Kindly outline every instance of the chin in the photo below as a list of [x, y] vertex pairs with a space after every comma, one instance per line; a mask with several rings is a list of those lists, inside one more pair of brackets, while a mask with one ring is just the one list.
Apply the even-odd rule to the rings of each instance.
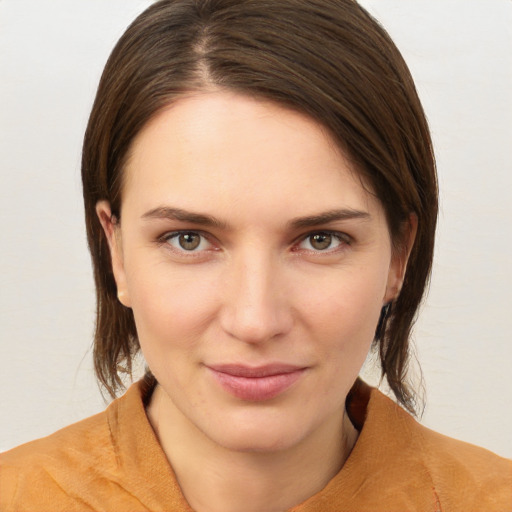
[[238, 452], [255, 453], [268, 453], [286, 450], [301, 443], [307, 436], [307, 429], [299, 417], [294, 421], [289, 416], [284, 417], [275, 411], [261, 411], [261, 414], [254, 414], [253, 410], [251, 414], [235, 415], [239, 417], [227, 417], [220, 425], [210, 425], [210, 429], [203, 431], [212, 441], [226, 449]]
[[224, 448], [234, 452], [259, 454], [268, 453], [273, 453], [288, 450], [300, 442], [300, 437], [297, 439], [289, 433], [284, 433], [274, 432], [270, 433], [261, 431], [255, 432], [236, 431], [238, 432], [227, 432], [220, 436], [215, 441]]

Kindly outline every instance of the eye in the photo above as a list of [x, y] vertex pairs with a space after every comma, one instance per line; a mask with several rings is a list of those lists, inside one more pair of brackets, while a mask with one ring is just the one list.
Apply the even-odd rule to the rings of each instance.
[[213, 246], [206, 238], [205, 236], [200, 233], [192, 231], [181, 231], [167, 234], [163, 237], [163, 241], [169, 244], [173, 248], [179, 251], [186, 252], [198, 252], [209, 249]]
[[310, 251], [320, 252], [324, 251], [327, 252], [335, 250], [345, 245], [349, 244], [350, 240], [348, 236], [342, 233], [330, 232], [316, 232], [308, 235], [299, 243], [299, 249], [304, 249]]

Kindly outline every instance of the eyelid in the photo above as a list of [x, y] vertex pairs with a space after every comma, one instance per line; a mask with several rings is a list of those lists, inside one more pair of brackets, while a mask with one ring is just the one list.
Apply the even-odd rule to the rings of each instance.
[[[212, 235], [203, 231], [195, 229], [178, 229], [180, 230], [168, 231], [163, 234], [164, 235], [159, 236], [157, 240], [159, 244], [164, 245], [164, 244], [171, 250], [177, 253], [185, 255], [192, 256], [200, 254], [210, 250], [217, 250], [215, 244], [212, 240]], [[194, 234], [198, 235], [210, 245], [206, 249], [198, 250], [193, 250], [187, 251], [186, 249], [182, 249], [175, 247], [169, 243], [170, 240], [178, 237], [184, 234]]]
[[[317, 229], [312, 231], [302, 234], [297, 240], [294, 245], [294, 250], [301, 250], [298, 246], [309, 238], [315, 235], [320, 234], [325, 234], [330, 235], [339, 240], [342, 246], [351, 245], [353, 238], [346, 233], [334, 230], [324, 229]], [[339, 247], [335, 247], [334, 249], [319, 250], [309, 249], [302, 249], [311, 253], [324, 254], [330, 254], [339, 250]]]
[[[197, 229], [178, 229], [180, 230], [167, 231], [156, 239], [159, 245], [166, 245], [169, 249], [176, 253], [186, 255], [189, 257], [197, 256], [208, 251], [217, 251], [219, 248], [211, 234]], [[311, 249], [302, 249], [298, 246], [310, 237], [319, 234], [325, 234], [330, 235], [337, 239], [342, 247], [349, 245], [353, 242], [353, 238], [345, 232], [327, 229], [317, 229], [301, 234], [292, 245], [292, 251], [297, 252], [301, 250], [316, 254], [331, 254], [341, 249], [338, 245], [332, 249], [319, 250]], [[176, 238], [181, 235], [188, 233], [197, 234], [209, 244], [207, 248], [200, 250], [188, 250], [175, 247], [169, 243], [169, 240]]]

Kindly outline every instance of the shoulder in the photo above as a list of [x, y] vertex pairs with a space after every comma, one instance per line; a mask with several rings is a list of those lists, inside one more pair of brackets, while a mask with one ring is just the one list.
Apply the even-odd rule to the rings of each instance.
[[441, 504], [449, 510], [459, 510], [463, 502], [466, 510], [512, 510], [512, 460], [503, 458], [483, 448], [448, 437], [415, 423], [414, 435], [421, 444], [421, 450], [425, 465], [430, 474]]
[[115, 455], [111, 445], [108, 421], [108, 411], [96, 415], [60, 430], [50, 436], [27, 443], [4, 453], [0, 454], [0, 510], [7, 510], [22, 497], [22, 502], [36, 504], [44, 501], [43, 495], [51, 496], [58, 503], [62, 502], [71, 507], [73, 503], [70, 497], [73, 493], [72, 488], [85, 482], [91, 475], [91, 468], [113, 468], [115, 464]]
[[512, 461], [501, 457], [483, 448], [442, 435], [420, 424], [410, 415], [389, 399], [378, 392], [376, 407], [380, 409], [387, 426], [386, 430], [390, 431], [394, 437], [401, 436], [400, 449], [396, 454], [396, 461], [405, 458], [413, 461], [417, 466], [417, 470], [430, 480], [431, 487], [442, 510], [458, 511], [463, 512], [485, 510], [489, 512], [512, 512]]
[[[112, 402], [105, 411], [61, 430], [47, 437], [23, 445], [0, 455], [0, 511], [5, 512], [61, 512], [73, 510], [87, 511], [108, 510], [149, 510], [158, 509], [154, 504], [166, 499], [170, 474], [167, 463], [145, 414], [145, 400], [148, 389], [144, 380], [135, 384], [120, 398]], [[155, 476], [160, 476], [165, 482], [158, 488], [154, 484]]]
[[106, 439], [108, 431], [107, 412], [105, 411], [64, 428], [48, 436], [24, 444], [0, 454], [0, 462], [3, 467], [18, 467], [22, 468], [35, 467], [54, 461], [71, 460], [77, 457], [94, 457], [98, 455], [97, 444], [98, 439]]

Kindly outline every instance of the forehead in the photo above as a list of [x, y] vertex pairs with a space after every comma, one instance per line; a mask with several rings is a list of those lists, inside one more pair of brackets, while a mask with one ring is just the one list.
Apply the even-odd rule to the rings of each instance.
[[123, 207], [126, 200], [139, 208], [150, 208], [156, 205], [179, 201], [181, 207], [189, 209], [227, 209], [228, 205], [237, 204], [253, 212], [262, 211], [278, 204], [289, 209], [290, 214], [305, 214], [303, 210], [344, 206], [358, 209], [372, 207], [375, 200], [363, 185], [354, 167], [321, 125], [305, 115], [275, 104], [228, 92], [194, 93], [179, 100], [156, 115], [140, 132], [133, 143], [125, 170], [123, 197]]

